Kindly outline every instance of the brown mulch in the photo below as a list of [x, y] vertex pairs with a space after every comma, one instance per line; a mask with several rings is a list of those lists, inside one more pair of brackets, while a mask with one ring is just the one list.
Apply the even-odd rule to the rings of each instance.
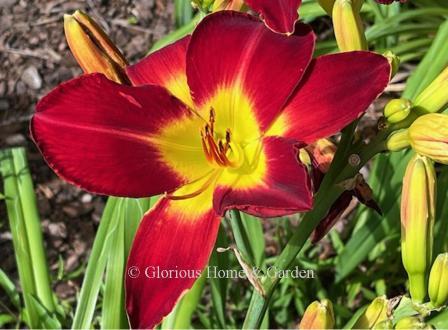
[[[63, 261], [65, 274], [73, 273], [85, 264], [104, 205], [104, 198], [86, 193], [58, 179], [47, 166], [29, 138], [28, 124], [37, 100], [60, 83], [82, 73], [71, 54], [65, 40], [63, 28], [63, 15], [81, 9], [93, 16], [106, 30], [131, 63], [145, 56], [151, 45], [174, 28], [173, 1], [165, 0], [85, 0], [48, 0], [44, 1], [32, 0], [0, 0], [0, 148], [16, 146], [25, 146], [28, 152], [30, 166], [36, 189], [49, 262], [54, 275], [58, 268], [59, 257]], [[0, 268], [17, 282], [17, 275], [11, 238], [4, 203], [0, 203]], [[62, 299], [73, 297], [80, 284], [80, 277], [73, 281], [56, 283], [55, 290]]]

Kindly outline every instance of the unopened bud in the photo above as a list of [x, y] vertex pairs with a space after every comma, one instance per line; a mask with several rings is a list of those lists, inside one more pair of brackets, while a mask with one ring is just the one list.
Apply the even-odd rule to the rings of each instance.
[[415, 155], [408, 164], [403, 181], [401, 201], [401, 235], [402, 261], [405, 269], [408, 275], [410, 293], [413, 300], [419, 303], [423, 302], [426, 295], [426, 288], [427, 272], [431, 262], [433, 239], [433, 230], [435, 214], [436, 178], [434, 167], [431, 160], [423, 156]]
[[433, 82], [420, 93], [416, 98], [414, 104], [420, 112], [425, 113], [432, 113], [440, 111], [448, 102], [448, 67], [446, 67]]
[[393, 328], [393, 324], [392, 320], [388, 319], [380, 322], [375, 325], [374, 325], [372, 329], [377, 330], [392, 330]]
[[299, 329], [334, 329], [334, 316], [332, 303], [329, 300], [325, 299], [320, 302], [319, 301], [315, 301], [308, 306], [299, 325]]
[[85, 73], [92, 73], [97, 72], [102, 73], [108, 78], [119, 83], [128, 83], [128, 79], [124, 70], [128, 63], [122, 54], [96, 22], [87, 15], [81, 11], [77, 11], [72, 15], [64, 15], [64, 28], [67, 41], [73, 55]]
[[386, 57], [391, 67], [391, 75], [393, 78], [397, 72], [399, 68], [400, 62], [400, 57], [395, 54], [392, 51], [388, 50], [382, 55], [385, 57]]
[[405, 99], [391, 99], [386, 105], [384, 110], [384, 114], [388, 121], [388, 122], [393, 123], [397, 123], [405, 119], [410, 114], [412, 106], [412, 104], [409, 100]]
[[340, 51], [367, 50], [367, 44], [364, 32], [364, 29], [359, 11], [357, 10], [353, 0], [336, 0], [334, 4], [332, 14], [335, 37]]
[[435, 307], [439, 307], [444, 305], [448, 303], [448, 252], [443, 254], [439, 254], [434, 263], [431, 269], [429, 280], [429, 286], [428, 291], [431, 302]]
[[386, 142], [386, 146], [389, 151], [398, 151], [403, 149], [409, 146], [410, 144], [408, 129], [402, 129], [391, 133], [391, 135], [387, 138]]
[[398, 321], [395, 326], [395, 329], [403, 330], [416, 329], [433, 329], [432, 326], [423, 322], [417, 317], [416, 317], [410, 316], [412, 317], [406, 317]]
[[215, 0], [212, 6], [212, 10], [213, 12], [223, 10], [228, 10], [239, 11], [243, 8], [244, 4], [244, 0]]
[[371, 329], [375, 326], [389, 319], [388, 310], [389, 302], [385, 295], [375, 298], [367, 308], [365, 312], [363, 313], [354, 326], [355, 329]]
[[448, 115], [444, 114], [428, 114], [419, 117], [413, 122], [409, 129], [409, 137], [412, 148], [419, 154], [430, 158], [439, 163], [448, 164]]

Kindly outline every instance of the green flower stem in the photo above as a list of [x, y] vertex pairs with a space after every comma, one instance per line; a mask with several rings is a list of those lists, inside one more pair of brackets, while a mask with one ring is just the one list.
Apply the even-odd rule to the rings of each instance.
[[245, 259], [252, 265], [256, 265], [254, 252], [242, 220], [240, 212], [235, 209], [230, 211], [229, 217], [232, 230], [236, 244], [238, 249], [242, 254]]
[[[315, 201], [313, 209], [305, 215], [293, 235], [276, 261], [274, 265], [276, 270], [284, 270], [289, 268], [320, 221], [327, 213], [329, 209], [345, 189], [339, 184], [343, 181], [354, 177], [365, 164], [374, 156], [378, 153], [384, 150], [384, 140], [387, 132], [380, 132], [374, 140], [367, 145], [362, 142], [352, 145], [353, 130], [355, 126], [355, 123], [346, 128], [344, 133], [333, 163], [329, 171], [325, 176], [319, 190], [315, 196]], [[261, 324], [273, 293], [280, 279], [265, 277], [263, 283], [266, 294], [264, 298], [254, 291], [250, 305], [243, 326], [244, 329], [253, 328], [259, 328]], [[350, 164], [348, 161], [350, 155], [356, 155], [357, 161]]]

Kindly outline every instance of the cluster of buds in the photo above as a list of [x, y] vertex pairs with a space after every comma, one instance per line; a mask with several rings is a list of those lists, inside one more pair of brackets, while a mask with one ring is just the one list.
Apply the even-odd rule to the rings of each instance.
[[426, 293], [427, 274], [431, 261], [432, 256], [433, 232], [435, 213], [436, 177], [433, 162], [425, 156], [415, 155], [408, 164], [403, 182], [401, 206], [401, 215], [402, 257], [403, 264], [408, 274], [410, 294], [413, 300], [420, 303], [424, 300]]
[[[390, 316], [389, 301], [385, 296], [381, 296], [374, 299], [370, 304], [365, 311], [360, 317], [354, 326], [354, 329], [361, 329], [384, 328], [391, 328], [387, 326], [391, 323]], [[381, 327], [384, 325], [385, 327]]]
[[128, 64], [126, 59], [102, 29], [94, 20], [84, 13], [78, 10], [72, 15], [64, 15], [64, 28], [67, 42], [73, 55], [85, 73], [92, 73], [97, 72], [102, 73], [109, 79], [122, 84], [129, 84], [129, 80], [124, 70]]
[[301, 329], [333, 329], [335, 321], [334, 320], [334, 316], [333, 307], [331, 301], [325, 299], [320, 302], [319, 301], [315, 301], [309, 305], [306, 309], [298, 328]]
[[396, 125], [400, 128], [391, 133], [386, 142], [387, 149], [391, 151], [397, 151], [410, 146], [419, 154], [426, 156], [439, 163], [448, 164], [448, 115], [444, 114], [438, 114], [448, 103], [448, 74], [448, 67], [441, 72], [437, 78], [416, 97], [413, 103], [406, 99], [394, 99], [388, 102], [384, 110], [385, 117], [390, 125]]

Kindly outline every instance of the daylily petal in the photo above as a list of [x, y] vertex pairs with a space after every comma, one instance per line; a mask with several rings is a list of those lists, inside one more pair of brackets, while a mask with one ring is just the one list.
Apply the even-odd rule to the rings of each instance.
[[268, 27], [277, 32], [290, 34], [294, 32], [294, 27], [295, 23], [298, 19], [298, 9], [301, 3], [301, 0], [279, 0], [275, 1], [269, 0], [246, 0], [246, 3], [254, 10], [258, 12]]
[[[189, 180], [167, 163], [165, 155], [178, 146], [160, 146], [157, 133], [173, 122], [193, 117], [186, 107], [162, 87], [154, 86], [130, 87], [114, 83], [100, 74], [83, 75], [61, 85], [51, 92], [38, 103], [31, 125], [31, 134], [46, 160], [56, 173], [69, 182], [96, 193], [119, 196], [138, 197], [150, 196], [173, 190]], [[202, 155], [202, 151], [198, 145], [197, 153]]]
[[294, 138], [307, 143], [313, 142], [320, 138], [329, 136], [339, 131], [365, 111], [384, 89], [388, 85], [390, 74], [390, 66], [386, 58], [380, 55], [369, 52], [356, 51], [322, 56], [312, 61], [305, 75], [292, 98], [281, 115], [268, 132], [269, 135], [279, 135]]
[[[205, 17], [193, 33], [187, 52], [187, 78], [195, 104], [207, 116], [211, 106], [216, 112], [217, 124], [235, 127], [235, 132], [240, 130], [238, 126], [240, 122], [257, 121], [259, 129], [262, 133], [278, 115], [301, 78], [312, 56], [315, 37], [309, 26], [297, 23], [294, 35], [288, 37], [271, 31], [257, 19], [249, 15], [231, 11], [221, 11]], [[220, 96], [225, 95], [224, 102], [219, 102]], [[257, 129], [252, 135], [258, 134]]]
[[[144, 217], [137, 232], [127, 264], [128, 274], [126, 278], [126, 300], [127, 310], [132, 328], [152, 328], [157, 324], [171, 311], [175, 304], [184, 292], [191, 287], [207, 263], [215, 242], [220, 220], [211, 207], [211, 196], [213, 189], [211, 188], [194, 198], [179, 201], [162, 198]], [[162, 272], [172, 271], [171, 276], [153, 276], [157, 270], [163, 275]], [[184, 194], [193, 192], [196, 188], [191, 187], [175, 194]], [[135, 269], [139, 269], [139, 277], [135, 276]]]
[[266, 159], [257, 166], [265, 167], [260, 178], [260, 171], [244, 175], [225, 173], [220, 177], [214, 196], [214, 208], [218, 214], [222, 215], [229, 209], [238, 209], [250, 214], [261, 217], [275, 217], [309, 210], [312, 206], [312, 186], [305, 167], [297, 161], [297, 149], [293, 141], [277, 137], [267, 137], [262, 140], [262, 153]]
[[126, 68], [128, 76], [134, 85], [154, 84], [164, 87], [190, 107], [193, 106], [186, 76], [186, 54], [188, 45], [191, 37], [187, 36], [149, 55], [145, 58], [137, 63]]

